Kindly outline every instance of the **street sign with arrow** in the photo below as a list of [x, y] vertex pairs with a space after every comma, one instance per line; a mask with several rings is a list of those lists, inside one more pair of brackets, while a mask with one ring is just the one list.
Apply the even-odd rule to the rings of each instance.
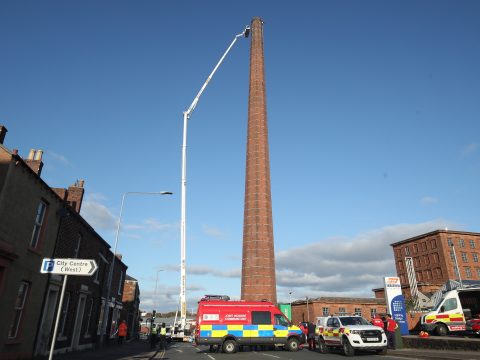
[[52, 259], [46, 258], [42, 260], [41, 273], [47, 273], [63, 275], [91, 276], [92, 276], [98, 268], [95, 260], [89, 259], [73, 259], [69, 258], [63, 259]]

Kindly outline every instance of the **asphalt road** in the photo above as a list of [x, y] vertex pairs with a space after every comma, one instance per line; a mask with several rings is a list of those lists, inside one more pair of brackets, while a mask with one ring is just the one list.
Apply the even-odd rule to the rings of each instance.
[[[158, 351], [153, 359], [158, 360], [162, 359], [175, 360], [238, 360], [242, 359], [247, 360], [253, 359], [266, 360], [273, 360], [277, 359], [286, 360], [307, 360], [311, 359], [322, 360], [342, 360], [346, 358], [341, 351], [333, 353], [323, 354], [305, 349], [295, 352], [291, 352], [282, 350], [260, 351], [244, 351], [233, 354], [225, 354], [220, 352], [216, 353], [211, 353], [208, 347], [204, 346], [196, 346], [186, 343], [172, 343], [166, 351]], [[382, 356], [370, 353], [359, 353], [354, 357], [363, 360], [377, 359], [375, 360], [400, 359], [400, 357], [389, 355]]]

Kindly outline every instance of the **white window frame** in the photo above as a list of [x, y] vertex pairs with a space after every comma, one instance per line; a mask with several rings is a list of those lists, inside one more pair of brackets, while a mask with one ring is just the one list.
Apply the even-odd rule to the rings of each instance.
[[118, 295], [122, 295], [122, 286], [124, 279], [123, 280], [124, 276], [124, 272], [122, 270], [120, 273], [120, 279], [118, 287]]
[[[25, 305], [26, 300], [29, 290], [29, 282], [22, 281], [18, 289], [15, 303], [14, 308], [12, 322], [9, 329], [8, 335], [8, 339], [14, 339], [17, 337], [19, 328], [22, 321], [23, 312]], [[22, 298], [18, 302], [20, 295]], [[23, 293], [21, 290], [23, 287]]]
[[470, 248], [473, 249], [475, 248], [475, 243], [474, 239], [470, 239], [469, 241], [470, 245]]
[[64, 296], [63, 303], [61, 306], [61, 316], [59, 326], [57, 339], [60, 339], [65, 338], [64, 332], [65, 330], [65, 326], [68, 315], [68, 311], [70, 300], [71, 293], [69, 292], [65, 292]]
[[35, 217], [35, 222], [34, 227], [32, 232], [32, 236], [30, 242], [30, 247], [33, 248], [37, 248], [37, 247], [39, 243], [41, 234], [42, 234], [43, 226], [48, 205], [45, 201], [41, 200], [38, 205]]
[[79, 256], [80, 250], [82, 239], [82, 235], [83, 234], [79, 233], [77, 235], [77, 245], [74, 252], [74, 258], [78, 258]]
[[461, 257], [463, 262], [468, 262], [467, 253], [465, 252], [461, 252]]
[[358, 316], [362, 316], [362, 309], [360, 308], [355, 308], [354, 311], [354, 315]]
[[377, 312], [377, 309], [375, 308], [370, 308], [370, 314], [372, 319], [376, 316]]
[[330, 312], [328, 307], [323, 307], [322, 310], [322, 315], [325, 316], [329, 316], [329, 314]]
[[84, 336], [85, 337], [90, 337], [90, 331], [89, 331], [93, 307], [93, 297], [90, 297], [90, 306], [87, 308], [89, 309], [86, 316], [86, 330]]
[[472, 274], [471, 269], [470, 267], [466, 267], [464, 268], [465, 270], [466, 278], [472, 278]]

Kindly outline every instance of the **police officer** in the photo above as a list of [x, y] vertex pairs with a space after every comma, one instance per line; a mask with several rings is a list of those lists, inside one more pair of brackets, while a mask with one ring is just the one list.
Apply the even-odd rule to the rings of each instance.
[[166, 330], [165, 323], [162, 323], [160, 330], [160, 349], [165, 350], [166, 348]]
[[150, 340], [151, 349], [152, 348], [154, 348], [156, 344], [157, 338], [157, 328], [155, 324], [153, 323], [151, 327]]

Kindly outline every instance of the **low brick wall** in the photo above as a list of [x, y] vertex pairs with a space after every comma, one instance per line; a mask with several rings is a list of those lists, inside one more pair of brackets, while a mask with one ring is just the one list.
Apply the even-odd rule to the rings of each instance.
[[418, 336], [402, 336], [403, 346], [406, 348], [432, 349], [439, 350], [455, 350], [476, 351], [480, 351], [480, 339], [476, 338], [448, 337], [441, 337], [431, 336], [427, 338], [421, 338]]

